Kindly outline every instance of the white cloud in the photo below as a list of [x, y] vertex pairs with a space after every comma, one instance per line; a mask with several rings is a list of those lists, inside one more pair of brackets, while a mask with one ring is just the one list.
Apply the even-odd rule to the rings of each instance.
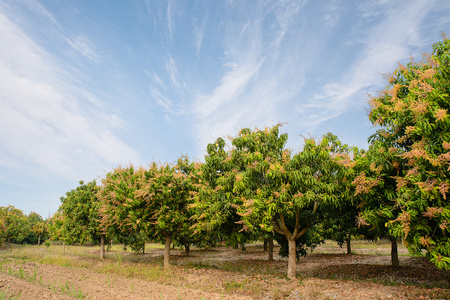
[[180, 86], [179, 82], [178, 81], [178, 71], [174, 60], [169, 54], [169, 56], [165, 63], [166, 69], [172, 84], [175, 88], [179, 88]]
[[338, 23], [340, 14], [338, 13], [339, 7], [339, 5], [336, 0], [335, 0], [328, 2], [325, 4], [324, 13], [322, 17], [324, 23], [326, 27], [333, 27]]
[[173, 40], [174, 30], [174, 26], [172, 16], [173, 12], [172, 11], [172, 2], [173, 1], [169, 0], [167, 5], [167, 9], [166, 13], [167, 17], [167, 24], [169, 32], [169, 36], [170, 40]]
[[164, 96], [158, 89], [154, 88], [153, 88], [151, 92], [152, 97], [157, 101], [157, 104], [164, 108], [166, 111], [172, 114], [174, 114], [174, 112], [172, 106], [173, 106], [171, 100]]
[[[100, 111], [96, 106], [106, 106], [93, 96], [86, 98], [87, 92], [80, 92], [80, 87], [72, 86], [67, 77], [47, 53], [4, 15], [0, 8], [0, 44], [9, 46], [0, 48], [0, 150], [6, 157], [9, 164], [2, 164], [3, 168], [16, 170], [32, 168], [41, 181], [48, 176], [57, 175], [66, 179], [77, 180], [86, 176], [98, 175], [99, 170], [125, 161], [138, 159], [137, 153], [116, 136], [113, 129], [125, 126], [122, 120], [115, 114]], [[5, 181], [12, 181], [6, 177]]]
[[262, 62], [254, 63], [249, 62], [249, 63], [237, 66], [229, 64], [227, 65], [232, 68], [222, 77], [219, 87], [218, 85], [210, 95], [199, 95], [195, 107], [195, 111], [198, 115], [200, 119], [206, 119], [211, 117], [218, 111], [224, 109], [231, 110], [233, 109], [231, 101], [234, 101], [240, 97], [245, 90], [251, 80], [256, 74], [261, 66]]
[[99, 63], [99, 60], [100, 56], [96, 53], [98, 52], [94, 50], [95, 48], [92, 43], [87, 37], [83, 36], [74, 36], [76, 37], [69, 38], [67, 37], [65, 38], [67, 42], [71, 47], [82, 55], [96, 63]]
[[[222, 75], [219, 82], [211, 91], [197, 95], [192, 110], [197, 120], [195, 128], [199, 149], [205, 149], [206, 144], [218, 137], [233, 133], [245, 126], [264, 126], [271, 122], [275, 124], [282, 120], [278, 119], [279, 110], [278, 105], [298, 92], [303, 82], [303, 71], [296, 65], [301, 59], [298, 53], [290, 53], [288, 50], [291, 45], [284, 44], [286, 36], [291, 33], [304, 3], [295, 1], [282, 1], [264, 4], [258, 8], [253, 8], [241, 22], [226, 24], [226, 35], [224, 41], [226, 46], [222, 60]], [[294, 47], [292, 51], [298, 50]], [[270, 18], [271, 23], [267, 24]]]
[[205, 15], [203, 19], [202, 24], [194, 24], [194, 32], [195, 42], [194, 40], [196, 50], [196, 54], [199, 55], [202, 46], [204, 35], [205, 26], [206, 26], [207, 15]]
[[[354, 109], [366, 105], [366, 91], [374, 92], [372, 87], [379, 87], [382, 81], [382, 73], [392, 71], [398, 61], [409, 57], [412, 43], [417, 42], [420, 36], [417, 32], [422, 20], [430, 10], [432, 6], [425, 2], [417, 1], [407, 6], [397, 5], [391, 6], [384, 17], [383, 21], [374, 27], [366, 31], [367, 36], [361, 41], [366, 45], [348, 69], [344, 71], [339, 82], [327, 82], [319, 89], [320, 93], [316, 93], [305, 103], [296, 106], [297, 111], [309, 116], [303, 121], [308, 124], [316, 125], [338, 116], [352, 107]], [[364, 13], [371, 15], [371, 10], [379, 12], [380, 7], [363, 7]], [[314, 109], [321, 113], [313, 115], [307, 113]]]

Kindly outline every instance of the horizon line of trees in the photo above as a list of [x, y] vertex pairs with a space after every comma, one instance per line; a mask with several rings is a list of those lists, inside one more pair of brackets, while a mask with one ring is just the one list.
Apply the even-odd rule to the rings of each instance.
[[48, 220], [44, 220], [39, 214], [32, 212], [28, 215], [24, 214], [22, 210], [18, 209], [11, 205], [4, 207], [0, 207], [0, 246], [7, 242], [8, 244], [12, 243], [21, 244], [37, 244], [39, 245], [44, 242], [49, 238], [48, 225]]
[[[273, 238], [281, 245], [280, 254], [288, 256], [287, 277], [296, 278], [295, 265], [299, 255], [305, 255], [307, 248], [313, 247], [327, 238], [349, 245], [351, 236], [361, 235], [368, 239], [385, 238], [390, 239], [392, 266], [398, 266], [397, 241], [400, 237], [411, 252], [419, 255], [424, 251], [428, 259], [439, 268], [450, 269], [450, 206], [447, 198], [450, 185], [450, 51], [450, 40], [444, 36], [442, 41], [434, 44], [432, 54], [426, 54], [421, 62], [410, 61], [387, 75], [388, 84], [384, 90], [370, 99], [371, 108], [369, 120], [380, 129], [369, 138], [370, 146], [366, 151], [343, 144], [334, 134], [327, 133], [321, 139], [305, 138], [303, 149], [295, 153], [286, 148], [287, 134], [280, 133], [281, 124], [261, 130], [241, 129], [236, 137], [229, 137], [229, 146], [222, 137], [208, 145], [204, 163], [193, 162], [183, 155], [173, 165], [152, 162], [148, 167], [120, 166], [105, 175], [100, 185], [93, 181], [86, 184], [82, 180], [77, 188], [67, 192], [57, 213], [49, 222], [49, 230], [52, 238], [61, 240], [68, 244], [89, 242], [101, 244], [100, 257], [104, 258], [104, 246], [111, 238], [130, 247], [135, 251], [145, 251], [145, 243], [151, 241], [165, 243], [164, 266], [170, 266], [170, 245], [174, 242], [185, 247], [188, 255], [190, 245], [204, 246], [223, 241], [236, 247], [250, 241], [263, 240], [269, 245], [273, 245]], [[273, 246], [269, 247], [269, 259], [273, 259]]]

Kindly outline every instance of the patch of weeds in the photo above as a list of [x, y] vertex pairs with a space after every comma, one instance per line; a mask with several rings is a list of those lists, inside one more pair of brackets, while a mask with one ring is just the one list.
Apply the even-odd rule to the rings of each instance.
[[177, 298], [175, 299], [181, 299], [180, 296], [180, 288], [181, 288], [179, 285], [177, 292]]
[[188, 268], [201, 269], [219, 269], [219, 267], [215, 265], [211, 265], [203, 262], [189, 262], [183, 265], [183, 266]]
[[61, 292], [73, 298], [79, 299], [83, 299], [85, 297], [83, 291], [80, 289], [75, 289], [71, 283], [67, 281], [65, 284], [61, 285], [60, 288]]
[[115, 253], [114, 255], [114, 259], [117, 263], [120, 267], [122, 263], [122, 262], [124, 259], [123, 255], [119, 253]]
[[29, 278], [31, 282], [32, 280], [33, 282], [36, 281], [37, 275], [39, 268], [40, 267], [36, 266], [33, 269], [33, 271]]
[[[57, 284], [55, 282], [51, 282], [49, 288], [55, 293], [57, 293]], [[59, 281], [58, 282], [59, 284]]]
[[109, 276], [107, 276], [107, 280], [106, 278], [105, 283], [111, 288], [113, 287], [115, 283], [115, 279], [114, 279], [111, 281]]
[[0, 291], [0, 300], [4, 300], [2, 299], [9, 300], [18, 300], [22, 292], [21, 290], [17, 295], [13, 295], [12, 292], [9, 291], [9, 288], [5, 288], [7, 289], [5, 290]]
[[39, 268], [36, 266], [35, 266], [31, 275], [21, 267], [18, 268], [20, 269], [16, 269], [10, 266], [8, 266], [8, 270], [7, 271], [3, 269], [3, 265], [0, 271], [7, 274], [29, 282], [35, 282], [37, 277], [37, 275]]
[[225, 291], [229, 292], [237, 290], [242, 289], [245, 284], [246, 284], [247, 280], [239, 281], [231, 280], [233, 281], [230, 281], [223, 283], [223, 288], [224, 286]]

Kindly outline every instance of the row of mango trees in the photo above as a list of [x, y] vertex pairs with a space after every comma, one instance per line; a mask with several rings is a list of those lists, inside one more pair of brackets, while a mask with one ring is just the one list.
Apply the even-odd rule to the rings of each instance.
[[450, 155], [450, 121], [448, 114], [450, 107], [450, 40], [444, 37], [443, 41], [433, 45], [433, 52], [418, 63], [412, 61], [405, 66], [401, 65], [389, 76], [387, 89], [371, 99], [370, 120], [380, 128], [369, 140], [370, 145], [367, 151], [345, 146], [331, 132], [319, 139], [305, 138], [303, 150], [296, 152], [286, 148], [287, 134], [280, 133], [281, 124], [263, 130], [243, 128], [236, 137], [229, 138], [229, 146], [222, 137], [207, 146], [204, 162], [194, 162], [183, 156], [174, 164], [151, 163], [148, 167], [118, 167], [107, 174], [98, 186], [96, 182], [84, 183], [61, 198], [62, 205], [50, 224], [52, 235], [68, 243], [88, 241], [103, 244], [112, 237], [137, 251], [144, 251], [145, 243], [151, 241], [165, 243], [164, 266], [170, 265], [170, 246], [173, 241], [185, 246], [187, 253], [191, 244], [200, 246], [224, 240], [235, 245], [258, 239], [268, 240], [271, 246], [274, 237], [289, 257], [287, 274], [289, 278], [296, 278], [295, 266], [298, 255], [305, 253], [305, 248], [330, 237], [341, 243], [352, 235], [363, 234], [366, 238], [383, 237], [392, 241], [392, 264], [398, 267], [397, 240], [401, 236], [411, 252], [422, 253], [424, 249], [429, 259], [440, 268], [450, 268], [450, 243], [448, 238], [450, 213], [448, 200]]

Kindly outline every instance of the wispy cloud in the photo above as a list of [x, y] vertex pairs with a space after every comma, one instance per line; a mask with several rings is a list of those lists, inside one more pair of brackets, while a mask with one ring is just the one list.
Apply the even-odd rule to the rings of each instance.
[[324, 13], [322, 18], [323, 18], [324, 25], [327, 27], [332, 27], [336, 25], [339, 19], [340, 14], [338, 12], [339, 7], [339, 3], [337, 1], [333, 0], [325, 4], [325, 6]]
[[[366, 92], [373, 92], [373, 87], [381, 85], [382, 78], [381, 74], [393, 69], [398, 61], [409, 57], [412, 42], [417, 40], [419, 27], [422, 20], [433, 6], [426, 3], [419, 1], [406, 6], [392, 5], [388, 11], [384, 6], [385, 14], [381, 22], [365, 32], [366, 36], [359, 40], [364, 46], [352, 64], [342, 74], [338, 82], [328, 82], [318, 89], [319, 93], [315, 93], [305, 102], [296, 106], [298, 112], [308, 116], [303, 122], [310, 125], [317, 125], [337, 116], [351, 108], [356, 109], [366, 105]], [[365, 17], [380, 16], [381, 7], [373, 5], [360, 7]], [[320, 114], [309, 115], [307, 111], [320, 111]]]
[[71, 38], [67, 37], [65, 37], [65, 39], [70, 46], [75, 50], [90, 60], [96, 63], [99, 63], [99, 59], [100, 57], [92, 43], [87, 37], [79, 35]]
[[197, 57], [200, 53], [200, 51], [202, 46], [204, 35], [205, 26], [206, 26], [207, 15], [205, 15], [202, 20], [202, 24], [198, 24], [198, 19], [194, 25], [194, 34], [195, 42], [194, 40], [196, 51]]
[[[193, 111], [197, 120], [196, 130], [198, 139], [199, 149], [205, 149], [205, 145], [217, 137], [232, 133], [244, 126], [263, 126], [271, 122], [275, 123], [279, 122], [277, 105], [293, 96], [299, 89], [302, 83], [302, 70], [291, 68], [299, 58], [294, 56], [285, 56], [288, 45], [284, 44], [286, 36], [290, 33], [303, 5], [303, 2], [291, 1], [263, 4], [257, 8], [252, 8], [252, 12], [240, 22], [226, 24], [227, 35], [224, 40], [225, 46], [222, 68], [223, 74], [214, 89], [209, 92], [198, 94], [193, 105]], [[267, 20], [275, 20], [268, 24]], [[268, 26], [271, 30], [267, 31]]]
[[166, 17], [167, 15], [167, 24], [169, 32], [169, 36], [170, 40], [173, 40], [174, 30], [173, 17], [172, 6], [172, 2], [173, 1], [169, 0], [167, 6]]
[[174, 114], [172, 101], [166, 97], [156, 88], [152, 88], [151, 93], [152, 97], [156, 100], [157, 104], [164, 108], [165, 110], [171, 114]]
[[196, 105], [196, 112], [202, 120], [210, 117], [219, 110], [229, 107], [228, 109], [232, 108], [232, 104], [229, 102], [239, 98], [245, 90], [251, 80], [256, 74], [261, 66], [262, 62], [256, 63], [249, 62], [248, 64], [236, 65], [231, 66], [231, 70], [227, 72], [222, 78], [219, 86], [217, 86], [211, 94], [205, 95], [199, 95]]
[[166, 70], [169, 76], [171, 83], [175, 88], [179, 88], [180, 87], [180, 83], [178, 81], [178, 72], [176, 64], [173, 58], [169, 54], [169, 56], [165, 62], [165, 64]]
[[48, 176], [57, 174], [64, 179], [77, 180], [86, 176], [96, 176], [102, 168], [131, 160], [138, 159], [137, 153], [118, 138], [113, 129], [125, 125], [118, 115], [85, 104], [101, 101], [92, 96], [86, 99], [87, 92], [80, 92], [80, 88], [71, 84], [62, 68], [58, 68], [58, 62], [53, 60], [49, 54], [18, 27], [0, 10], [0, 44], [9, 46], [0, 48], [0, 101], [2, 109], [0, 111], [0, 150], [12, 165], [3, 164], [1, 168], [9, 168], [14, 165], [24, 166], [24, 168], [32, 168], [41, 181]]

